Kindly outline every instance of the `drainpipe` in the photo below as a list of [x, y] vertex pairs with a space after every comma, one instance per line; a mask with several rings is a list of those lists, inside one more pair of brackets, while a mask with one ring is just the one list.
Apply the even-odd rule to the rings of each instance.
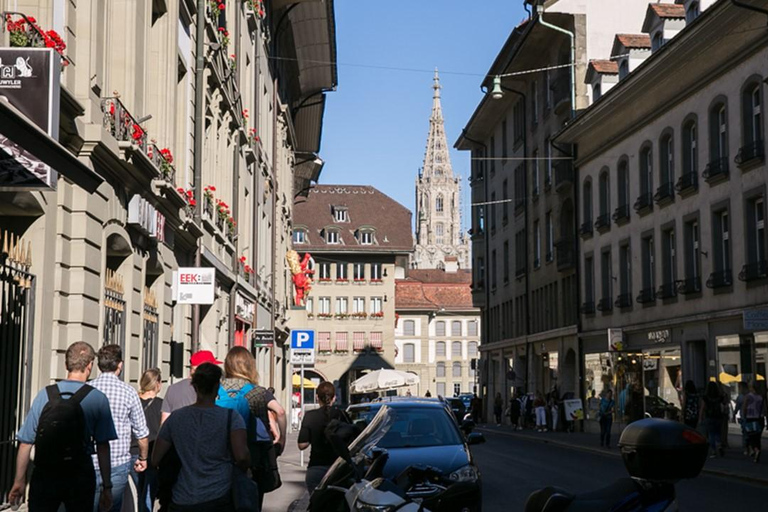
[[745, 3], [739, 0], [731, 0], [731, 2], [734, 6], [753, 11], [758, 12], [765, 15], [768, 15], [768, 10], [751, 5]]
[[[277, 110], [278, 82], [276, 76], [273, 81], [273, 103], [272, 107], [273, 117], [272, 158], [272, 253], [272, 267], [270, 289], [271, 295], [270, 328], [275, 338], [276, 317], [276, 290], [275, 290], [277, 267], [277, 249], [276, 245], [278, 224], [277, 219], [278, 182], [277, 175], [278, 170], [277, 159], [278, 143], [277, 145], [278, 133]], [[275, 353], [276, 338], [270, 350], [270, 378], [269, 376], [270, 387], [274, 387]]]
[[574, 33], [560, 27], [547, 22], [543, 19], [544, 11], [543, 3], [536, 6], [538, 15], [536, 18], [539, 22], [542, 25], [558, 32], [568, 35], [570, 39], [570, 76], [571, 110], [571, 118], [573, 118], [576, 107], [575, 102], [575, 37]]
[[[205, 20], [206, 0], [197, 0], [196, 32], [194, 122], [193, 173], [193, 187], [195, 200], [197, 205], [194, 216], [195, 223], [200, 224], [201, 220], [202, 196], [202, 159], [203, 137], [203, 119], [205, 51]], [[192, 312], [191, 351], [195, 352], [199, 349], [200, 333], [200, 305], [194, 305]], [[196, 248], [194, 261], [196, 267], [201, 267], [201, 240], [199, 237], [196, 242]]]
[[[526, 338], [530, 335], [530, 285], [528, 259], [528, 242], [530, 233], [528, 232], [529, 220], [529, 202], [526, 196], [524, 215], [524, 221], [526, 233], [525, 241], [526, 245], [525, 258], [525, 265], [526, 269], [525, 278], [525, 295], [526, 299], [525, 306], [525, 330]], [[502, 85], [502, 90], [511, 92], [521, 97], [523, 101], [523, 124], [524, 128], [523, 135], [523, 155], [528, 155], [527, 146], [527, 96], [525, 93]], [[526, 394], [530, 391], [529, 386], [529, 367], [531, 363], [531, 346], [527, 339], [526, 340], [526, 357], [525, 380], [525, 386]], [[524, 179], [524, 188], [527, 197], [528, 185], [527, 161], [525, 159], [522, 164], [525, 166]]]

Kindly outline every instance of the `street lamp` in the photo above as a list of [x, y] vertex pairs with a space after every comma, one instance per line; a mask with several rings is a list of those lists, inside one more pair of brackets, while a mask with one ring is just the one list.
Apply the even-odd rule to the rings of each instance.
[[497, 100], [502, 99], [504, 94], [503, 93], [501, 83], [501, 75], [496, 75], [493, 79], [493, 85], [492, 89], [491, 94], [492, 99]]

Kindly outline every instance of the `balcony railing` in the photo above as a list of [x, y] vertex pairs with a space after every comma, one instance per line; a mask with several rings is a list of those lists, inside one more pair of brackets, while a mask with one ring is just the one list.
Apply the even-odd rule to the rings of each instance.
[[515, 276], [517, 277], [521, 277], [525, 275], [526, 271], [525, 265], [520, 267], [517, 267], [515, 271]]
[[666, 283], [662, 284], [658, 289], [656, 295], [658, 298], [665, 299], [672, 298], [677, 295], [677, 283], [673, 281], [674, 282]]
[[735, 159], [735, 163], [740, 166], [754, 162], [763, 161], [765, 158], [765, 149], [763, 140], [758, 140], [741, 147]]
[[603, 298], [599, 300], [597, 306], [597, 310], [604, 312], [611, 311], [613, 306], [612, 298], [608, 297], [607, 298]]
[[554, 170], [555, 176], [555, 190], [558, 192], [562, 192], [567, 190], [572, 186], [574, 178], [574, 174], [572, 162], [568, 160], [564, 160], [557, 163]]
[[698, 189], [698, 174], [695, 172], [689, 172], [682, 175], [678, 180], [675, 186], [676, 191], [681, 195], [690, 192], [694, 191]]
[[612, 218], [616, 224], [619, 224], [629, 220], [630, 214], [630, 209], [628, 204], [624, 204], [617, 207], [614, 211]]
[[582, 314], [588, 315], [590, 314], [594, 314], [596, 310], [594, 301], [589, 301], [584, 303], [583, 302], [581, 309]]
[[625, 294], [620, 294], [615, 302], [615, 306], [619, 308], [627, 308], [632, 306], [632, 296], [629, 292]]
[[175, 185], [175, 169], [172, 164], [172, 158], [168, 150], [160, 150], [155, 143], [150, 141], [146, 131], [138, 121], [122, 103], [118, 97], [108, 97], [102, 99], [101, 104], [103, 115], [103, 126], [118, 142], [130, 142], [138, 147], [143, 154], [153, 163], [165, 180]]
[[762, 260], [744, 265], [738, 276], [741, 281], [751, 281], [768, 278], [768, 260]]
[[639, 213], [642, 213], [648, 210], [653, 208], [653, 199], [652, 194], [649, 192], [639, 196], [634, 204], [634, 210]]
[[728, 157], [721, 158], [712, 160], [706, 167], [702, 175], [707, 183], [714, 183], [728, 178], [729, 174], [729, 166]]
[[570, 239], [562, 239], [556, 242], [557, 260], [557, 265], [558, 271], [562, 271], [573, 268], [576, 263], [576, 245], [574, 240]]
[[673, 200], [675, 191], [673, 182], [670, 181], [658, 187], [654, 196], [654, 201], [658, 204], [664, 203]]
[[697, 276], [678, 281], [677, 285], [678, 293], [686, 295], [691, 294], [700, 293], [702, 289], [701, 282], [701, 278]]
[[594, 224], [595, 230], [602, 231], [606, 230], [610, 228], [610, 214], [605, 213], [598, 216]]
[[727, 269], [721, 271], [715, 272], [710, 275], [706, 283], [708, 288], [714, 289], [731, 286], [733, 282], [731, 269]]
[[593, 223], [590, 219], [582, 223], [579, 230], [581, 235], [586, 237], [587, 236], [591, 236], [593, 233]]
[[641, 290], [639, 294], [636, 298], [636, 302], [643, 304], [650, 303], [655, 301], [655, 290], [652, 288], [646, 288]]

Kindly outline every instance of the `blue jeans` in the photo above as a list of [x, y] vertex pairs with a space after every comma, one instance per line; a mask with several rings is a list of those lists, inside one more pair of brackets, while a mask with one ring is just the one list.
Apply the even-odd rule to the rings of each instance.
[[719, 418], [707, 418], [705, 422], [707, 433], [710, 444], [711, 450], [716, 451], [718, 447], [721, 443], [721, 426], [722, 420]]
[[[129, 474], [133, 465], [133, 461], [129, 461], [121, 465], [111, 467], [111, 473], [113, 505], [109, 512], [120, 512], [122, 508], [123, 496], [125, 490], [128, 483]], [[94, 512], [99, 512], [98, 506], [101, 493], [102, 480], [101, 473], [98, 469], [96, 472], [96, 489], [94, 499]]]
[[138, 508], [139, 512], [152, 512], [157, 495], [157, 470], [148, 465], [147, 469], [142, 473], [138, 473], [133, 469], [133, 465], [139, 456], [133, 456], [130, 476], [137, 490], [138, 500]]
[[600, 445], [603, 446], [610, 447], [610, 440], [611, 436], [612, 424], [613, 420], [612, 415], [607, 415], [600, 418]]

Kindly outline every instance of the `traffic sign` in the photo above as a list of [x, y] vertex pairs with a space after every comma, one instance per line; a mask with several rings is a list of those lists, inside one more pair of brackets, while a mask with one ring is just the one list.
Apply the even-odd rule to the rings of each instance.
[[314, 364], [315, 360], [315, 334], [313, 330], [293, 330], [291, 333], [291, 364], [304, 366]]

